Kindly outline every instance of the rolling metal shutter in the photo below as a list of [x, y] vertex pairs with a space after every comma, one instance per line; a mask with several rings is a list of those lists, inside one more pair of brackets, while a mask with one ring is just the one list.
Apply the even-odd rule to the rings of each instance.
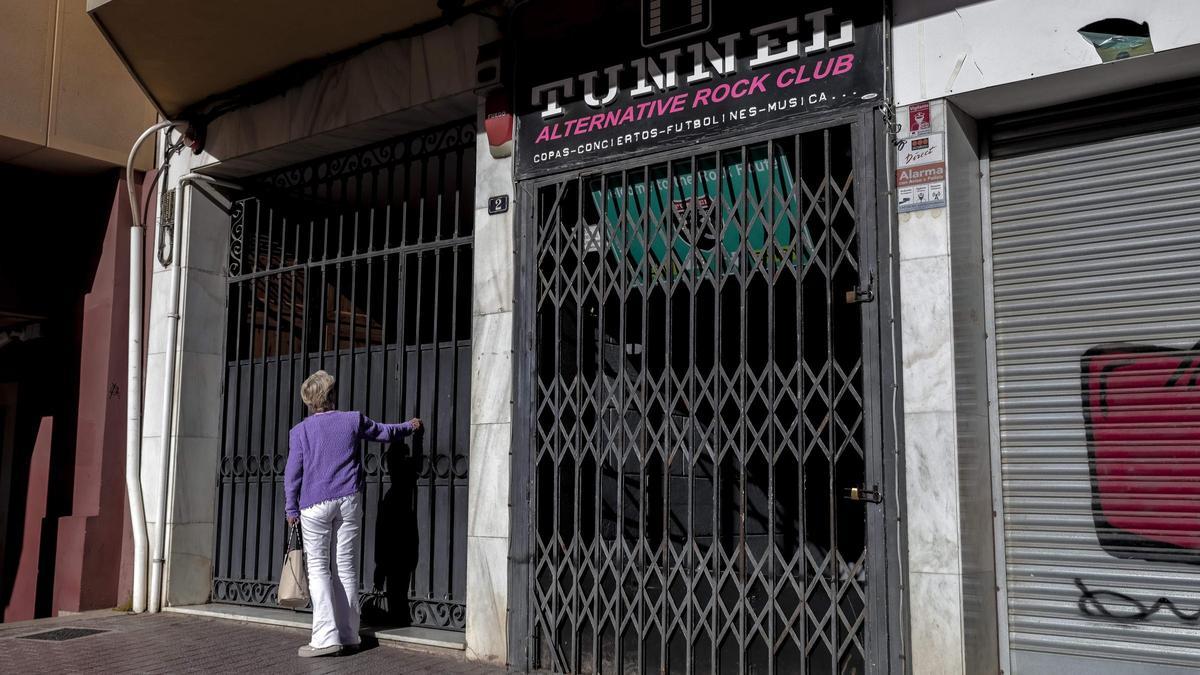
[[1189, 85], [1091, 101], [1048, 112], [998, 121], [991, 129], [989, 169], [994, 318], [1010, 651], [1013, 672], [1171, 672], [1200, 666], [1200, 308], [1200, 86]]

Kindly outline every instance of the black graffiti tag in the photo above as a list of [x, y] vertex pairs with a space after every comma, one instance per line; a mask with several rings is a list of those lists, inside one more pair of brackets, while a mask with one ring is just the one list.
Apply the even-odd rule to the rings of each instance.
[[[1165, 608], [1181, 620], [1187, 622], [1197, 622], [1200, 618], [1200, 610], [1191, 613], [1178, 609], [1171, 600], [1165, 597], [1160, 597], [1148, 606], [1144, 603], [1126, 594], [1110, 590], [1092, 590], [1079, 578], [1075, 578], [1074, 582], [1081, 592], [1078, 604], [1080, 611], [1089, 616], [1101, 616], [1114, 619], [1138, 621], [1146, 620]], [[1111, 609], [1105, 602], [1117, 606]]]

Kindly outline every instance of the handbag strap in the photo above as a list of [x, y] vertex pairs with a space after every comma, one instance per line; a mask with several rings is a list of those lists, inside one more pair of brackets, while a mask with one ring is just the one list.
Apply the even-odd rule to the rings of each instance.
[[303, 546], [300, 533], [299, 524], [289, 524], [288, 528], [287, 543], [285, 553], [289, 553], [294, 550], [303, 550]]

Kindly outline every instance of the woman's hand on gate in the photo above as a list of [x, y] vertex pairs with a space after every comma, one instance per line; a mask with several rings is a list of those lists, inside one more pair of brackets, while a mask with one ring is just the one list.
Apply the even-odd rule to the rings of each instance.
[[414, 417], [409, 422], [411, 428], [414, 433], [421, 430], [423, 427], [423, 423], [421, 419]]

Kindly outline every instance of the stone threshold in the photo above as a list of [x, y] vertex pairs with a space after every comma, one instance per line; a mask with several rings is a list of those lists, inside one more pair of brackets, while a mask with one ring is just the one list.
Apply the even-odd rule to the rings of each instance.
[[[163, 608], [168, 612], [278, 626], [311, 630], [311, 615], [306, 612], [300, 612], [282, 608], [259, 607], [211, 603], [202, 605], [174, 606]], [[465, 649], [465, 638], [464, 633], [419, 627], [380, 629], [364, 626], [360, 632], [364, 635], [373, 637], [382, 642], [390, 642], [461, 651]]]

